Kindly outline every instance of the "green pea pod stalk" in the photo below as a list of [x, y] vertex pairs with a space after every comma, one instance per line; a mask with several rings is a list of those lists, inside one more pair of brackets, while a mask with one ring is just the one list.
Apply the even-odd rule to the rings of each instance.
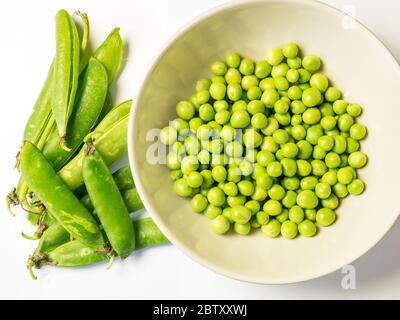
[[60, 138], [60, 144], [66, 151], [70, 151], [66, 140], [68, 120], [72, 112], [77, 88], [79, 72], [80, 48], [78, 33], [75, 25], [67, 11], [61, 9], [56, 16], [56, 49], [54, 69], [54, 82], [52, 98], [52, 110], [59, 134]]
[[[36, 252], [28, 259], [28, 268], [33, 278], [36, 279], [36, 277], [32, 271], [32, 267], [40, 268], [46, 265], [52, 265], [60, 267], [80, 267], [94, 264], [106, 261], [110, 258], [110, 253], [105, 249], [97, 250], [91, 247], [85, 245], [78, 241], [74, 240], [73, 241], [63, 242], [54, 249], [53, 245], [48, 246], [45, 251], [43, 245], [41, 252]], [[135, 242], [136, 244], [135, 251], [140, 249], [169, 243], [168, 239], [166, 238], [152, 220], [151, 218], [143, 218], [132, 222], [135, 230]], [[59, 237], [57, 234], [52, 243], [56, 244]]]
[[72, 237], [90, 246], [98, 247], [103, 245], [101, 233], [96, 221], [89, 211], [85, 208], [65, 184], [57, 174], [39, 149], [27, 140], [22, 147], [20, 155], [20, 168], [24, 180], [35, 195], [43, 204], [53, 217], [70, 233]]
[[87, 191], [89, 196], [92, 201], [98, 217], [110, 243], [114, 251], [122, 258], [126, 258], [135, 249], [135, 244], [134, 229], [132, 225], [127, 207], [125, 205], [124, 200], [110, 172], [107, 165], [103, 160], [101, 156], [89, 141], [85, 147], [85, 154], [82, 166], [82, 173]]
[[[126, 110], [130, 108], [131, 100], [117, 109], [114, 108], [110, 113], [96, 128], [90, 135], [96, 150], [100, 153], [107, 165], [111, 164], [121, 157], [127, 150], [127, 130], [129, 114]], [[82, 175], [82, 161], [84, 154], [83, 147], [79, 153], [64, 166], [58, 173], [61, 178], [71, 190], [75, 190], [84, 183]], [[122, 108], [123, 106], [127, 106], [129, 103], [129, 108]], [[123, 110], [123, 114], [119, 112]]]
[[81, 145], [85, 137], [94, 126], [103, 108], [104, 102], [106, 97], [108, 85], [108, 78], [106, 70], [102, 64], [95, 58], [91, 58], [87, 67], [80, 77], [78, 90], [76, 96], [74, 108], [68, 123], [66, 140], [71, 152], [67, 151], [60, 146], [58, 133], [55, 127], [50, 135], [43, 149], [44, 154], [55, 170], [59, 170], [72, 157], [75, 152]]

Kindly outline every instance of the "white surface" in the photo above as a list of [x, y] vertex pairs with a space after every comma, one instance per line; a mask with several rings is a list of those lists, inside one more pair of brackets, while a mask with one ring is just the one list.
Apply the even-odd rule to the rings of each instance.
[[[195, 260], [211, 269], [235, 279], [264, 284], [284, 284], [314, 279], [334, 271], [355, 260], [377, 243], [389, 230], [398, 216], [398, 182], [400, 178], [400, 153], [395, 153], [381, 142], [385, 140], [388, 145], [397, 145], [397, 121], [400, 105], [397, 101], [397, 90], [400, 86], [400, 68], [388, 51], [370, 32], [344, 14], [325, 5], [305, 0], [286, 1], [266, 0], [250, 0], [231, 3], [199, 18], [170, 42], [153, 66], [134, 102], [134, 111], [131, 115], [128, 136], [129, 156], [137, 188], [146, 208], [173, 244]], [[224, 238], [211, 232], [209, 219], [203, 215], [192, 214], [188, 200], [176, 196], [168, 170], [164, 163], [154, 163], [149, 156], [154, 140], [147, 138], [152, 129], [163, 127], [176, 116], [175, 108], [176, 102], [191, 96], [196, 80], [209, 73], [209, 64], [224, 54], [227, 49], [257, 60], [262, 58], [271, 47], [287, 41], [293, 41], [299, 44], [304, 54], [315, 54], [323, 58], [323, 71], [328, 75], [335, 86], [344, 90], [344, 99], [361, 104], [365, 110], [359, 120], [368, 127], [369, 135], [362, 143], [362, 150], [369, 155], [369, 166], [357, 172], [368, 187], [361, 196], [343, 201], [337, 212], [339, 218], [330, 228], [319, 228], [318, 237], [311, 240], [305, 237], [299, 237], [293, 242], [281, 237], [274, 239], [267, 238], [259, 230], [246, 237], [232, 233]], [[290, 16], [283, 30], [281, 20]], [[345, 54], [337, 48], [346, 48]], [[379, 57], [379, 62], [369, 63]], [[386, 112], [379, 109], [383, 104]], [[380, 201], [375, 201], [378, 194]]]
[[[107, 272], [102, 265], [78, 270], [44, 269], [38, 273], [40, 281], [33, 282], [28, 276], [24, 263], [27, 255], [36, 246], [19, 237], [19, 232], [31, 230], [21, 216], [12, 219], [3, 209], [0, 218], [0, 298], [161, 298], [231, 298], [236, 299], [343, 298], [400, 298], [400, 222], [398, 221], [388, 235], [373, 249], [354, 263], [357, 274], [357, 290], [344, 290], [341, 286], [342, 275], [339, 271], [319, 279], [298, 284], [278, 286], [254, 285], [231, 280], [218, 275], [193, 262], [171, 246], [148, 250], [133, 256], [124, 263], [117, 263]], [[141, 78], [158, 50], [178, 28], [203, 11], [225, 1], [200, 0], [140, 1], [105, 0], [93, 2], [75, 1], [28, 0], [2, 2], [0, 10], [3, 14], [0, 22], [1, 38], [5, 45], [0, 52], [1, 70], [2, 115], [0, 119], [0, 130], [3, 146], [0, 166], [1, 174], [0, 194], [5, 194], [17, 179], [17, 173], [10, 171], [14, 164], [14, 156], [21, 137], [24, 124], [43, 82], [48, 64], [53, 54], [53, 15], [61, 6], [71, 10], [79, 9], [88, 13], [91, 20], [94, 40], [98, 43], [112, 27], [117, 25], [121, 27], [123, 36], [129, 43], [129, 59], [118, 83], [125, 83], [117, 91], [117, 101], [135, 96]], [[351, 12], [381, 38], [400, 61], [400, 43], [398, 39], [400, 24], [397, 15], [400, 5], [396, 0], [374, 1], [332, 1], [327, 2]]]

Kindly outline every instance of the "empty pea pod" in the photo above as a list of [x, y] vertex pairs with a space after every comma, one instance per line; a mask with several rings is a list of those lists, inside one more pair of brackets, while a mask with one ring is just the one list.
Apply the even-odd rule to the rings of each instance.
[[51, 102], [52, 110], [60, 138], [60, 143], [63, 148], [70, 151], [66, 144], [67, 124], [73, 108], [78, 81], [79, 70], [80, 48], [79, 39], [76, 27], [69, 14], [64, 10], [59, 10], [56, 16], [56, 52], [54, 66], [54, 81], [57, 85], [53, 87], [52, 101]]
[[130, 219], [128, 210], [125, 205], [124, 201], [112, 176], [106, 164], [99, 153], [90, 142], [85, 147], [85, 154], [82, 167], [82, 173], [87, 191], [89, 196], [92, 201], [98, 217], [101, 223], [109, 241], [113, 249], [121, 258], [126, 258], [134, 250], [135, 244], [134, 229]]
[[[106, 116], [103, 120], [90, 135], [94, 139], [93, 143], [97, 151], [100, 153], [107, 165], [111, 164], [123, 155], [127, 150], [127, 129], [129, 113], [123, 113], [123, 116], [117, 120], [115, 113], [119, 114], [118, 110], [113, 109], [109, 116]], [[75, 190], [83, 184], [82, 169], [82, 160], [84, 155], [83, 148], [81, 151], [62, 168], [58, 173], [60, 176], [70, 189]], [[114, 122], [110, 123], [109, 118], [113, 118]]]
[[100, 231], [94, 218], [88, 211], [79, 201], [60, 178], [56, 173], [39, 149], [26, 140], [23, 145], [20, 156], [20, 167], [23, 178], [29, 187], [35, 194], [54, 218], [70, 233], [72, 237], [88, 245], [97, 246], [102, 245], [102, 240]]
[[103, 107], [107, 92], [108, 84], [107, 73], [103, 65], [96, 58], [91, 58], [87, 67], [80, 78], [80, 82], [76, 97], [74, 109], [69, 120], [66, 140], [71, 152], [64, 150], [59, 143], [59, 136], [57, 130], [54, 128], [43, 149], [44, 154], [55, 170], [59, 170], [68, 160], [74, 153], [82, 143], [84, 138], [94, 126], [98, 118]]

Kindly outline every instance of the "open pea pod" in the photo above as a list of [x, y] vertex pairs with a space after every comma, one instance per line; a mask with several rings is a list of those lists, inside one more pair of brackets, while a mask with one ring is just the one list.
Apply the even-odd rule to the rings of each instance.
[[[110, 111], [110, 117], [108, 116], [103, 120], [90, 135], [93, 140], [93, 143], [96, 149], [101, 155], [106, 164], [109, 165], [118, 160], [121, 156], [127, 152], [127, 130], [129, 114], [125, 114], [117, 120]], [[82, 169], [82, 161], [84, 153], [82, 148], [79, 153], [64, 166], [58, 173], [61, 178], [71, 190], [74, 190], [83, 184]], [[108, 121], [112, 118], [114, 122]]]
[[43, 149], [44, 154], [55, 170], [59, 170], [73, 155], [77, 149], [81, 146], [84, 138], [94, 126], [102, 110], [107, 93], [108, 85], [108, 78], [106, 70], [102, 64], [96, 58], [91, 58], [86, 68], [80, 77], [78, 90], [76, 96], [74, 108], [68, 123], [66, 140], [71, 152], [64, 150], [59, 143], [59, 136], [57, 130], [54, 128], [47, 141]]
[[77, 29], [68, 12], [64, 10], [60, 10], [56, 16], [56, 52], [54, 66], [54, 84], [51, 104], [52, 110], [59, 134], [61, 146], [68, 151], [66, 136], [68, 120], [72, 112], [78, 83], [80, 54], [80, 44]]

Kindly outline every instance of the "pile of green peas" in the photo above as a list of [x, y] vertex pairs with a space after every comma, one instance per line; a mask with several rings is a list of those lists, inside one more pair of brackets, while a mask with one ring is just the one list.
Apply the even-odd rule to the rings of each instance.
[[318, 226], [327, 227], [334, 223], [337, 217], [335, 212], [341, 200], [350, 194], [359, 196], [364, 190], [364, 182], [357, 177], [357, 170], [367, 165], [367, 157], [360, 149], [360, 140], [364, 139], [367, 133], [365, 126], [355, 121], [362, 112], [362, 106], [344, 101], [340, 90], [333, 86], [321, 70], [321, 60], [313, 54], [300, 58], [298, 46], [290, 41], [281, 48], [274, 48], [269, 51], [266, 58], [255, 63], [234, 53], [227, 54], [224, 61], [216, 61], [211, 64], [211, 78], [200, 78], [196, 84], [196, 91], [188, 101], [180, 101], [176, 107], [178, 117], [160, 132], [159, 140], [169, 148], [165, 164], [171, 171], [171, 178], [175, 180], [173, 188], [180, 197], [191, 197], [190, 205], [193, 212], [202, 213], [211, 220], [211, 230], [217, 234], [224, 234], [232, 228], [237, 234], [246, 235], [253, 229], [260, 228], [265, 235], [274, 238], [280, 235], [290, 240], [299, 235], [313, 237], [318, 231]]

